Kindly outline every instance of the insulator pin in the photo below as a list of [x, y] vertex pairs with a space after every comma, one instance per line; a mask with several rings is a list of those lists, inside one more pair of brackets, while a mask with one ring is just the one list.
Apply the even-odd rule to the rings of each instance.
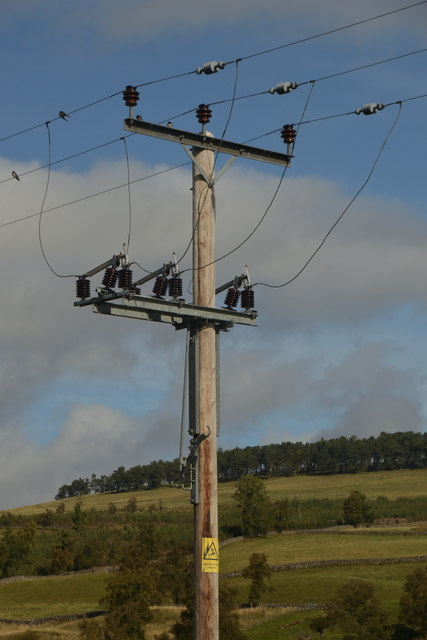
[[168, 281], [166, 277], [167, 276], [158, 276], [155, 281], [152, 292], [157, 298], [161, 298], [165, 296], [167, 292], [168, 286]]
[[169, 295], [170, 297], [177, 298], [182, 297], [183, 293], [183, 289], [182, 280], [179, 276], [175, 276], [170, 279], [168, 283]]
[[202, 67], [198, 67], [195, 72], [199, 75], [203, 73], [204, 73], [208, 75], [215, 73], [220, 69], [224, 69], [225, 67], [225, 62], [224, 62], [210, 61], [212, 62], [205, 63]]
[[281, 136], [285, 144], [292, 144], [295, 142], [296, 132], [292, 125], [287, 124], [283, 127], [281, 132]]
[[118, 284], [119, 288], [126, 289], [130, 289], [132, 284], [132, 280], [133, 274], [132, 270], [126, 267], [117, 272]]
[[137, 105], [139, 98], [139, 93], [135, 87], [131, 85], [127, 85], [124, 91], [123, 92], [123, 99], [125, 102], [126, 106], [131, 107], [133, 107]]
[[276, 87], [272, 87], [269, 89], [269, 93], [272, 94], [276, 93], [280, 95], [286, 94], [295, 89], [298, 87], [297, 83], [291, 82], [283, 82], [277, 84]]
[[108, 267], [105, 271], [102, 281], [102, 284], [109, 289], [114, 288], [115, 285], [117, 280], [117, 273], [116, 269], [112, 267]]
[[242, 291], [241, 296], [241, 307], [247, 310], [253, 308], [255, 305], [255, 301], [254, 292], [252, 288], [246, 288]]
[[385, 105], [373, 102], [364, 105], [360, 108], [355, 109], [355, 114], [360, 115], [358, 114], [362, 113], [365, 115], [370, 115], [375, 113], [383, 109]]
[[79, 278], [76, 282], [76, 297], [81, 299], [90, 297], [90, 280], [86, 278]]
[[135, 285], [133, 284], [132, 283], [129, 287], [129, 291], [134, 294], [137, 295], [141, 295], [141, 289]]
[[232, 309], [236, 307], [240, 296], [240, 291], [233, 287], [228, 289], [225, 299], [224, 303], [227, 308]]
[[208, 105], [202, 104], [201, 103], [197, 109], [196, 114], [199, 123], [201, 124], [205, 124], [209, 122], [212, 114], [212, 112]]

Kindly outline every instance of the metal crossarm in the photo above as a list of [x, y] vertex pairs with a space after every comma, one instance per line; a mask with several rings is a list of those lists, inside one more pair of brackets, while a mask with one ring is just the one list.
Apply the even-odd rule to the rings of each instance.
[[195, 147], [228, 154], [237, 157], [246, 158], [283, 166], [290, 166], [291, 155], [263, 149], [244, 144], [242, 144], [200, 134], [138, 120], [127, 118], [124, 122], [124, 129], [131, 132], [138, 133], [175, 142], [179, 142], [183, 145], [191, 145]]

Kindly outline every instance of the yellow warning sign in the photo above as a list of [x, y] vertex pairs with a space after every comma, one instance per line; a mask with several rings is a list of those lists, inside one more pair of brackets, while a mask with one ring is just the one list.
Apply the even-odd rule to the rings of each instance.
[[202, 572], [219, 573], [219, 546], [217, 538], [202, 538], [202, 559], [201, 568]]

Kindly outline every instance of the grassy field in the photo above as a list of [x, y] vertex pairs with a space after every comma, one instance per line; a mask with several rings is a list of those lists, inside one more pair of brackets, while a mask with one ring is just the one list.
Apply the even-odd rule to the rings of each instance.
[[[274, 565], [322, 560], [342, 560], [418, 556], [427, 554], [427, 527], [417, 522], [394, 527], [392, 536], [377, 528], [361, 529], [342, 528], [335, 533], [285, 533], [264, 538], [239, 540], [220, 549], [220, 572], [225, 573], [241, 570], [247, 565], [252, 552], [265, 553], [269, 564]], [[372, 582], [383, 605], [395, 622], [404, 580], [419, 565], [408, 563], [392, 565], [371, 565], [325, 566], [272, 573], [268, 591], [262, 597], [262, 603], [326, 603], [335, 589], [351, 578], [360, 578]], [[99, 600], [105, 589], [106, 573], [97, 573], [6, 581], [0, 581], [0, 618], [27, 619], [100, 610]], [[358, 489], [371, 499], [382, 495], [388, 498], [425, 496], [427, 483], [427, 470], [409, 470], [337, 476], [277, 478], [265, 480], [265, 486], [271, 499], [346, 498], [351, 490]], [[244, 608], [239, 611], [242, 626], [251, 640], [264, 640], [276, 637], [295, 638], [298, 626], [285, 627], [298, 620], [306, 636], [310, 635], [307, 618], [320, 612], [309, 613], [287, 609]], [[151, 491], [87, 496], [83, 498], [84, 509], [107, 509], [109, 503], [114, 503], [118, 509], [123, 508], [131, 497], [136, 497], [139, 509], [160, 508], [191, 510], [188, 493], [171, 487]], [[57, 624], [45, 624], [35, 627], [42, 640], [79, 640], [78, 622], [65, 622]], [[169, 630], [179, 614], [177, 607], [162, 607], [154, 610], [154, 619], [147, 629], [146, 639], [154, 640], [155, 635]], [[241, 605], [248, 601], [249, 581], [238, 577], [228, 579], [237, 589], [237, 600]], [[55, 510], [59, 502], [54, 501], [12, 510], [15, 514], [20, 513], [28, 515], [44, 512], [47, 508]], [[219, 505], [232, 504], [235, 482], [219, 484]], [[29, 627], [0, 624], [0, 640], [11, 640]], [[67, 511], [72, 511], [76, 499], [63, 500]]]
[[[427, 483], [427, 469], [405, 470], [323, 476], [303, 476], [272, 478], [265, 480], [265, 487], [272, 500], [287, 498], [291, 499], [295, 498], [303, 500], [313, 498], [346, 498], [351, 490], [357, 489], [373, 500], [379, 496], [387, 496], [390, 500], [400, 497], [410, 497], [425, 496]], [[191, 508], [189, 501], [189, 493], [175, 488], [163, 487], [155, 490], [113, 494], [98, 494], [83, 497], [84, 508], [106, 510], [109, 503], [114, 503], [118, 509], [123, 508], [131, 497], [135, 497], [140, 508], [158, 507], [160, 504], [168, 508]], [[12, 513], [29, 515], [44, 512], [47, 508], [55, 510], [59, 503], [57, 500], [13, 509]], [[220, 505], [232, 503], [236, 482], [219, 483], [218, 492], [218, 501]], [[72, 510], [76, 501], [75, 497], [63, 500], [67, 510]]]
[[[402, 589], [407, 575], [413, 571], [416, 566], [423, 566], [418, 564], [406, 564], [374, 566], [370, 565], [360, 566], [337, 566], [303, 569], [296, 571], [290, 571], [274, 572], [271, 576], [268, 590], [261, 599], [261, 603], [280, 603], [288, 605], [308, 604], [309, 603], [324, 604], [332, 597], [335, 590], [349, 580], [355, 578], [369, 581], [374, 585], [377, 595], [383, 606], [396, 619], [399, 600], [403, 593]], [[237, 602], [243, 604], [248, 602], [249, 581], [241, 577], [230, 579], [230, 583], [237, 588], [238, 593]]]
[[[79, 632], [78, 621], [58, 623], [57, 624], [49, 623], [39, 625], [30, 628], [40, 636], [40, 640], [79, 640]], [[152, 609], [153, 619], [147, 626], [146, 631], [146, 640], [154, 640], [155, 636], [164, 632], [168, 632], [179, 616], [181, 607], [161, 607]], [[30, 627], [23, 625], [13, 625], [0, 623], [0, 638], [3, 640], [13, 640], [17, 634], [27, 632]], [[102, 620], [101, 616], [98, 620]]]
[[423, 535], [406, 535], [396, 533], [392, 535], [363, 533], [355, 534], [343, 533], [326, 534], [312, 534], [308, 533], [272, 535], [262, 539], [245, 539], [222, 547], [220, 554], [220, 568], [221, 574], [244, 569], [249, 563], [249, 559], [252, 553], [261, 552], [266, 554], [269, 565], [274, 565], [321, 560], [386, 558], [405, 557], [427, 555], [427, 533]]
[[[395, 558], [425, 555], [427, 548], [427, 535], [406, 535], [398, 532], [393, 535], [372, 534], [368, 533], [350, 534], [313, 533], [272, 535], [266, 538], [241, 540], [222, 547], [220, 555], [220, 572], [225, 573], [241, 570], [248, 565], [251, 554], [255, 552], [266, 553], [268, 564], [275, 565], [322, 560], [384, 558]], [[37, 618], [99, 610], [99, 599], [103, 594], [108, 574], [102, 572], [94, 574], [85, 574], [6, 581], [0, 581], [0, 618], [22, 619]], [[379, 594], [393, 610], [400, 597], [404, 579], [417, 565], [408, 563], [401, 565], [325, 566], [287, 571], [273, 572], [270, 584], [270, 590], [264, 597], [264, 603], [324, 603], [331, 596], [331, 585], [341, 584], [352, 577], [359, 577], [372, 581], [379, 590]], [[230, 582], [238, 588], [238, 601], [242, 604], [247, 603], [248, 581], [242, 578], [232, 578]]]
[[74, 614], [100, 610], [99, 601], [105, 590], [105, 582], [109, 574], [102, 573], [24, 579], [15, 581], [0, 581], [0, 618], [7, 618], [16, 620]]

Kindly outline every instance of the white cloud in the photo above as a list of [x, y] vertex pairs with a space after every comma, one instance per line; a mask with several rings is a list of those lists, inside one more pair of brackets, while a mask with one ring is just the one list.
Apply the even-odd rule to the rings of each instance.
[[[292, 41], [293, 29], [299, 21], [304, 21], [305, 28], [318, 32], [369, 18], [402, 7], [395, 3], [393, 7], [385, 0], [378, 0], [374, 2], [344, 3], [337, 0], [327, 0], [320, 4], [313, 0], [301, 0], [297, 3], [282, 2], [284, 0], [268, 0], [261, 5], [257, 0], [237, 0], [231, 3], [226, 0], [219, 0], [207, 10], [194, 0], [184, 0], [178, 3], [173, 0], [125, 0], [118, 5], [112, 0], [85, 3], [84, 14], [78, 5], [74, 7], [79, 19], [86, 22], [102, 32], [108, 39], [127, 40], [135, 38], [146, 40], [151, 40], [158, 36], [173, 33], [191, 34], [194, 30], [212, 27], [247, 27], [255, 22], [272, 32], [277, 39], [279, 31], [283, 34], [283, 42]], [[384, 33], [401, 30], [403, 26], [412, 30], [421, 30], [419, 22], [423, 22], [422, 7], [402, 12], [395, 16], [372, 22], [361, 28], [365, 38], [370, 39]], [[356, 29], [347, 31], [349, 36], [358, 40], [362, 35]]]
[[[374, 322], [387, 322], [387, 315], [407, 304], [420, 307], [425, 305], [426, 225], [401, 203], [361, 197], [301, 278], [283, 290], [255, 289], [260, 327], [234, 329], [222, 337], [222, 434], [219, 445], [228, 448], [250, 427], [253, 440], [309, 438], [318, 428], [316, 413], [331, 433], [366, 435], [383, 429], [422, 428], [421, 387], [423, 373], [412, 369], [407, 354], [400, 358], [398, 333], [388, 338], [388, 344], [369, 337]], [[3, 271], [0, 288], [3, 301], [1, 326], [0, 379], [2, 417], [0, 457], [3, 508], [52, 498], [59, 486], [77, 476], [108, 472], [122, 464], [127, 467], [162, 457], [170, 460], [178, 454], [184, 335], [167, 327], [94, 315], [89, 308], [73, 309], [74, 280], [55, 278], [44, 263], [38, 243], [37, 219], [2, 228], [0, 235]], [[218, 284], [241, 272], [247, 262], [254, 281], [280, 282], [290, 278], [311, 253], [349, 198], [336, 184], [313, 178], [289, 179], [263, 224], [246, 246], [217, 265]], [[42, 236], [47, 257], [59, 273], [80, 273], [116, 254], [127, 235], [126, 192], [122, 191], [43, 215]], [[184, 249], [191, 235], [190, 175], [182, 170], [169, 173], [165, 190], [163, 181], [151, 180], [131, 189], [134, 205], [130, 258], [153, 270]], [[242, 241], [259, 219], [278, 181], [260, 172], [232, 170], [217, 184], [218, 255]], [[116, 378], [128, 390], [131, 415], [108, 404], [108, 399], [96, 405], [85, 399], [62, 403], [58, 436], [43, 446], [27, 439], [29, 409], [40, 394], [49, 399], [49, 388], [62, 380], [87, 385], [113, 384]], [[124, 166], [105, 162], [84, 175], [52, 171], [48, 207], [120, 182]], [[46, 176], [40, 171], [31, 179], [6, 184], [0, 193], [1, 205], [9, 220], [35, 210]], [[134, 161], [131, 169], [138, 176], [153, 170]], [[342, 352], [335, 343], [334, 326], [340, 329]], [[190, 280], [189, 271], [183, 275], [185, 298]], [[143, 411], [144, 402], [151, 407], [155, 395], [158, 408]], [[295, 416], [303, 415], [303, 422], [295, 432]], [[6, 160], [0, 163], [2, 175], [10, 169]], [[416, 334], [411, 348], [419, 350]], [[317, 426], [309, 424], [310, 411]], [[54, 420], [48, 412], [44, 421]], [[152, 284], [143, 288], [148, 295]]]

